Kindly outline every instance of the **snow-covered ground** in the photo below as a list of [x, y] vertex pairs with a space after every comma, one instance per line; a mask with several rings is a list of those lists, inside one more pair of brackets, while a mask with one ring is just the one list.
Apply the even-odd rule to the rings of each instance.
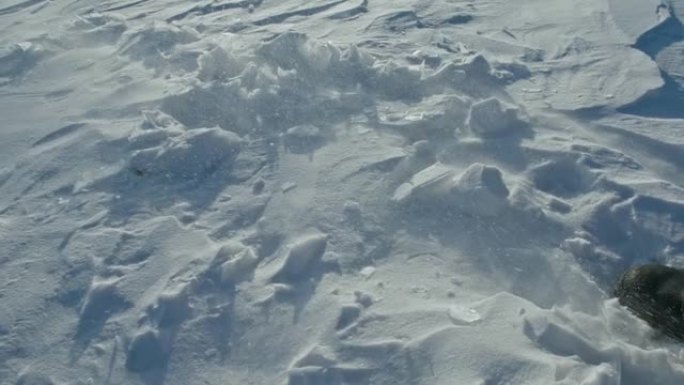
[[611, 298], [611, 290], [622, 270], [647, 261], [684, 265], [684, 30], [684, 1], [628, 0], [129, 0], [0, 0], [0, 385], [160, 384], [419, 385], [644, 385], [684, 383], [684, 346], [660, 337]]

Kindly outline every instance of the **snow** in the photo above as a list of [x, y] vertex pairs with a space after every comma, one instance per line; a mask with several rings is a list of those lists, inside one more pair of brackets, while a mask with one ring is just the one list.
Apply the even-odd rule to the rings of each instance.
[[684, 70], [682, 56], [684, 1], [545, 0], [493, 1], [344, 0], [96, 1], [4, 0], [0, 10], [0, 385], [57, 384], [279, 384], [296, 385], [391, 384], [630, 385], [683, 383], [684, 351], [679, 343], [662, 337], [611, 298], [617, 277], [630, 266], [650, 262], [681, 266], [684, 262]]

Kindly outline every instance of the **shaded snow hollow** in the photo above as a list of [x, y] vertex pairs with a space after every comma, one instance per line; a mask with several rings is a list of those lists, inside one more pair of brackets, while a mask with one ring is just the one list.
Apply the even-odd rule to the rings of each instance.
[[659, 336], [609, 297], [617, 277], [629, 266], [649, 261], [681, 266], [684, 261], [684, 139], [681, 1], [533, 0], [476, 2], [468, 1], [368, 0], [80, 1], [7, 0], [0, 4], [0, 347], [0, 385], [55, 384], [222, 384], [355, 385], [386, 384], [631, 385], [684, 383], [683, 347]]

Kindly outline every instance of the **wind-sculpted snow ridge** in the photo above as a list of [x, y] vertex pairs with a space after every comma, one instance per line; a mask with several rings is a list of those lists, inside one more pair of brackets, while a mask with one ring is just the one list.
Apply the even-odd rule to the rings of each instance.
[[682, 124], [671, 104], [658, 110], [648, 107], [676, 90], [678, 3], [577, 0], [507, 2], [343, 0], [317, 1], [87, 1], [73, 2], [17, 1], [0, 6], [0, 114], [3, 118], [0, 163], [0, 384], [285, 384], [289, 385], [396, 384], [672, 384], [684, 381], [681, 346], [657, 335], [609, 296], [616, 280], [627, 267], [648, 261], [676, 265], [684, 263], [684, 184]]
[[616, 24], [633, 47], [641, 51], [656, 62], [662, 74], [664, 82], [662, 86], [626, 105], [622, 110], [627, 113], [649, 117], [672, 118], [682, 118], [682, 109], [679, 107], [684, 100], [681, 59], [681, 49], [684, 43], [684, 29], [681, 20], [684, 15], [684, 4], [679, 0], [663, 1], [656, 0], [652, 1], [609, 1], [610, 9]]

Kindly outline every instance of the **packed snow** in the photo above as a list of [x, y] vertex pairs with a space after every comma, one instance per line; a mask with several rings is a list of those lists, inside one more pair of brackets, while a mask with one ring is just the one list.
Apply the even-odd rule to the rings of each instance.
[[611, 297], [620, 273], [645, 261], [684, 267], [684, 1], [676, 0], [196, 0], [1, 0], [0, 13], [0, 385], [132, 384], [435, 385], [640, 385], [684, 384], [684, 345], [659, 334]]

